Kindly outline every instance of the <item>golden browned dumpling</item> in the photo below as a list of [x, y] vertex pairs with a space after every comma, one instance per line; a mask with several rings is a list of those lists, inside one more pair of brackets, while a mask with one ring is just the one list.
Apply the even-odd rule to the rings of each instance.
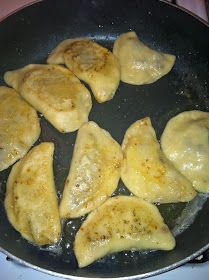
[[64, 64], [80, 79], [87, 83], [90, 87], [97, 101], [101, 103], [106, 101], [112, 99], [114, 95], [119, 84], [120, 78], [120, 71], [119, 64], [116, 57], [107, 49], [96, 43], [87, 39], [78, 38], [74, 39], [68, 39], [60, 43], [52, 52], [48, 58], [47, 63], [52, 64]]
[[161, 142], [162, 148], [165, 154], [168, 158], [183, 175], [192, 182], [193, 186], [197, 191], [202, 192], [209, 192], [209, 112], [204, 112], [195, 110], [193, 111], [188, 111], [181, 113], [170, 120], [167, 124], [161, 138]]
[[114, 140], [108, 132], [100, 128], [95, 122], [88, 122], [79, 129], [74, 149], [73, 156], [68, 177], [65, 184], [63, 195], [60, 206], [60, 215], [64, 218], [73, 218], [81, 216], [93, 210], [105, 201], [112, 193], [116, 189], [120, 176], [120, 167], [122, 159], [122, 153], [120, 145]]
[[31, 64], [20, 69], [6, 72], [4, 76], [6, 83], [16, 89], [26, 101], [27, 101], [36, 109], [43, 114], [46, 119], [57, 129], [61, 132], [69, 132], [77, 130], [82, 124], [88, 121], [88, 116], [92, 105], [90, 93], [86, 88], [71, 71], [63, 67], [55, 65], [45, 65]]
[[0, 90], [0, 171], [4, 170], [14, 163], [19, 159], [23, 157], [38, 138], [41, 131], [38, 117], [36, 111], [27, 103], [23, 100], [15, 90], [1, 85]]
[[149, 118], [144, 118], [133, 123], [127, 130], [122, 144], [122, 148], [124, 155], [121, 171], [121, 178], [126, 186], [133, 194], [150, 202], [167, 203], [184, 202], [192, 200], [195, 197], [196, 193], [191, 184], [181, 173], [177, 171], [173, 165], [168, 161], [162, 152]]
[[124, 82], [137, 85], [148, 84], [152, 83], [159, 79], [163, 76], [167, 74], [172, 68], [174, 64], [175, 60], [175, 56], [173, 55], [162, 53], [151, 49], [142, 43], [138, 38], [135, 32], [128, 32], [120, 35], [117, 39], [114, 44], [113, 53], [118, 59], [120, 63], [121, 67], [121, 80]]
[[53, 169], [52, 165], [53, 161], [54, 143], [42, 143], [35, 147], [22, 159], [13, 166], [7, 182], [7, 187], [5, 201], [5, 207], [9, 221], [16, 230], [26, 239], [38, 245], [53, 244], [59, 240], [60, 236], [60, 221], [57, 200], [53, 175]]
[[90, 214], [81, 226], [75, 237], [74, 248], [79, 267], [87, 266], [96, 260], [110, 253], [133, 249], [138, 250], [149, 249], [172, 250], [175, 246], [175, 240], [164, 221], [157, 207], [137, 197], [117, 196], [108, 199], [105, 203]]

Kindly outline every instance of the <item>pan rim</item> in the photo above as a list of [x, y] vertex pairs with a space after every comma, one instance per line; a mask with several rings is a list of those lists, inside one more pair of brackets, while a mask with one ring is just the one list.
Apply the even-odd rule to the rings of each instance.
[[[197, 20], [204, 24], [205, 26], [209, 27], [209, 22], [208, 22], [192, 12], [181, 6], [178, 6], [172, 3], [165, 0], [158, 0], [161, 2], [165, 4], [167, 4], [179, 10], [180, 10], [185, 13], [193, 17]], [[39, 0], [41, 1], [43, 0]]]
[[43, 2], [43, 0], [35, 0], [31, 2], [23, 5], [24, 6], [19, 7], [12, 11], [8, 14], [7, 14], [0, 19], [0, 23], [7, 19], [9, 17], [26, 8], [40, 2]]
[[[193, 17], [200, 22], [206, 26], [209, 27], [209, 22], [206, 21], [197, 15], [190, 11], [184, 8], [185, 7], [178, 6], [172, 3], [165, 0], [158, 0], [161, 2], [181, 11]], [[6, 15], [0, 19], [0, 23], [7, 19], [9, 17], [24, 9], [33, 5], [37, 3], [43, 2], [45, 0], [34, 0], [34, 1], [24, 5], [18, 8]]]
[[[146, 273], [129, 276], [105, 278], [98, 278], [90, 277], [92, 278], [87, 277], [71, 275], [61, 273], [46, 269], [35, 265], [20, 258], [16, 256], [4, 249], [0, 246], [0, 252], [1, 252], [7, 256], [21, 265], [25, 266], [40, 272], [50, 275], [63, 278], [64, 279], [68, 279], [77, 280], [81, 278], [90, 280], [91, 279], [106, 279], [108, 280], [113, 279], [124, 280], [128, 279], [131, 280], [142, 279], [153, 276], [161, 274], [172, 270], [188, 262], [201, 254], [208, 249], [209, 249], [209, 243], [201, 248], [197, 251], [185, 258], [175, 263], [165, 267], [149, 272]], [[158, 0], [162, 3], [166, 4], [187, 14], [191, 16], [207, 27], [209, 27], [209, 23], [198, 16], [182, 7], [178, 6], [175, 5], [165, 0]], [[8, 17], [12, 16], [20, 11], [37, 3], [40, 3], [44, 1], [42, 0], [35, 0], [32, 2], [24, 5], [16, 9], [0, 19], [0, 23], [7, 19]]]
[[207, 244], [197, 251], [191, 255], [175, 263], [165, 267], [149, 272], [130, 276], [114, 277], [109, 278], [109, 277], [102, 278], [94, 277], [87, 277], [65, 274], [53, 271], [34, 265], [20, 258], [13, 255], [6, 250], [4, 249], [0, 246], [0, 251], [8, 257], [13, 261], [15, 261], [19, 264], [33, 269], [37, 271], [45, 273], [52, 276], [60, 277], [64, 279], [78, 280], [80, 279], [93, 280], [91, 279], [97, 280], [102, 279], [109, 280], [113, 279], [122, 280], [133, 280], [142, 279], [154, 276], [159, 275], [177, 268], [183, 265], [202, 254], [202, 253], [208, 249], [209, 249], [209, 244]]

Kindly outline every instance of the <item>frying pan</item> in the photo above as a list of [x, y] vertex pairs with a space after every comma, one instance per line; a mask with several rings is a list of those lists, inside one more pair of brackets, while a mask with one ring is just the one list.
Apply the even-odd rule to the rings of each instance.
[[[93, 100], [93, 108], [89, 117], [111, 133], [113, 137], [121, 143], [125, 131], [131, 123], [145, 116], [150, 116], [159, 139], [167, 121], [175, 115], [183, 111], [195, 109], [208, 111], [209, 107], [208, 85], [209, 71], [208, 63], [209, 53], [209, 30], [205, 23], [198, 20], [183, 11], [161, 1], [143, 0], [122, 1], [118, 0], [92, 0], [88, 1], [80, 0], [55, 0], [39, 2], [27, 7], [2, 21], [0, 25], [0, 78], [3, 85], [3, 75], [5, 71], [15, 69], [30, 63], [44, 63], [51, 50], [61, 41], [67, 38], [80, 37], [88, 37], [111, 49], [114, 41], [119, 34], [131, 30], [135, 30], [143, 42], [154, 49], [175, 54], [177, 59], [174, 67], [170, 73], [153, 84], [140, 86], [129, 85], [121, 82], [114, 99], [103, 104], [99, 104]], [[158, 206], [166, 222], [175, 235], [177, 244], [175, 250], [168, 252], [158, 251], [122, 252], [108, 256], [83, 269], [79, 269], [72, 249], [72, 245], [75, 233], [85, 218], [63, 221], [62, 228], [63, 233], [61, 242], [55, 246], [39, 248], [27, 242], [12, 228], [7, 219], [3, 205], [6, 182], [10, 169], [0, 172], [0, 243], [1, 251], [16, 261], [36, 269], [55, 275], [74, 279], [78, 277], [95, 278], [107, 278], [122, 277], [132, 279], [147, 277], [172, 269], [190, 260], [205, 250], [209, 247], [209, 202], [206, 196], [201, 194], [193, 201], [189, 203], [166, 204]], [[54, 171], [58, 197], [60, 198], [72, 155], [76, 133], [61, 134], [52, 127], [44, 118], [40, 116], [42, 131], [39, 141], [51, 141], [55, 143]], [[118, 188], [114, 194], [130, 194], [120, 181]]]

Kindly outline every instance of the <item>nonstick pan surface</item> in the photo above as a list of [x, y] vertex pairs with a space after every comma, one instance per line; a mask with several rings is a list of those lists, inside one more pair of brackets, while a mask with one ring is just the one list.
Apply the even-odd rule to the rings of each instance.
[[[140, 86], [129, 85], [121, 82], [115, 96], [112, 100], [99, 105], [93, 98], [93, 106], [89, 119], [94, 121], [110, 132], [115, 139], [120, 143], [126, 130], [131, 123], [145, 116], [150, 116], [159, 140], [167, 121], [172, 117], [185, 110], [199, 110], [208, 111], [209, 107], [208, 85], [209, 71], [208, 63], [209, 53], [209, 29], [205, 24], [185, 12], [163, 2], [152, 0], [125, 1], [113, 0], [94, 0], [90, 1], [74, 0], [50, 0], [37, 3], [22, 10], [10, 16], [0, 23], [0, 79], [3, 86], [3, 75], [5, 71], [22, 67], [30, 63], [45, 63], [49, 53], [59, 42], [67, 38], [80, 37], [88, 37], [111, 49], [116, 38], [119, 34], [132, 30], [136, 31], [140, 39], [149, 46], [155, 49], [176, 55], [176, 64], [170, 73], [153, 84]], [[77, 263], [72, 250], [72, 245], [75, 234], [84, 218], [79, 219], [63, 221], [63, 235], [60, 244], [54, 247], [39, 248], [27, 242], [11, 226], [7, 220], [3, 204], [5, 193], [5, 187], [10, 168], [0, 173], [0, 246], [2, 251], [17, 261], [39, 270], [72, 279], [76, 277], [103, 278], [125, 277], [131, 279], [149, 276], [169, 270], [193, 258], [209, 247], [209, 202], [206, 196], [200, 195], [193, 201], [189, 203], [168, 204], [158, 206], [166, 222], [176, 236], [177, 245], [173, 251], [167, 252], [160, 251], [142, 252], [122, 252], [108, 256], [83, 269], [78, 269]], [[58, 197], [61, 196], [65, 179], [69, 169], [76, 133], [61, 134], [48, 123], [44, 118], [40, 115], [42, 131], [40, 138], [37, 143], [44, 141], [53, 141], [55, 144], [54, 171]], [[120, 180], [118, 188], [114, 194], [130, 194]]]

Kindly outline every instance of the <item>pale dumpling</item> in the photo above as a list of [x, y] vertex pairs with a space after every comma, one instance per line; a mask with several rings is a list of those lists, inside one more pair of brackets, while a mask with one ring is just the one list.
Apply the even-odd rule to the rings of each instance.
[[14, 165], [8, 178], [5, 201], [5, 207], [8, 218], [13, 227], [26, 239], [38, 245], [54, 244], [60, 239], [60, 222], [57, 199], [53, 175], [53, 161], [54, 143], [45, 143], [40, 144], [32, 149], [26, 156]]
[[38, 117], [36, 111], [27, 103], [23, 100], [15, 90], [4, 86], [0, 86], [0, 171], [1, 171], [7, 168], [25, 155], [32, 145], [35, 143], [39, 136], [41, 131]]
[[172, 118], [167, 124], [161, 138], [161, 145], [164, 152], [167, 157], [184, 176], [191, 181], [193, 186], [197, 191], [202, 192], [209, 192], [209, 113], [195, 110], [183, 112]]
[[83, 223], [80, 228], [75, 237], [74, 248], [79, 267], [87, 266], [96, 260], [110, 253], [133, 249], [138, 250], [149, 249], [172, 250], [175, 246], [175, 240], [164, 221], [157, 207], [139, 198], [132, 196], [118, 196], [110, 198], [101, 206], [92, 212]]
[[73, 218], [81, 216], [93, 210], [105, 201], [117, 187], [120, 176], [120, 169], [122, 158], [122, 153], [120, 145], [114, 140], [108, 132], [101, 128], [95, 123], [91, 121], [83, 125], [79, 130], [77, 136], [70, 168], [69, 174], [66, 181], [60, 207], [60, 215], [64, 218]]
[[74, 39], [69, 39], [65, 40], [58, 45], [52, 52], [48, 58], [47, 63], [52, 64], [64, 64], [80, 79], [87, 83], [90, 87], [96, 99], [100, 103], [112, 99], [114, 95], [119, 84], [120, 78], [120, 69], [118, 61], [116, 57], [107, 49], [96, 43], [88, 39], [76, 38]]
[[162, 152], [159, 144], [156, 138], [156, 135], [149, 118], [144, 118], [133, 123], [128, 129], [125, 134], [122, 145], [122, 149], [124, 154], [121, 171], [121, 176], [122, 180], [126, 186], [133, 194], [150, 202], [163, 203], [167, 203], [184, 202], [192, 200], [196, 195], [196, 193], [192, 186], [191, 182], [187, 179], [178, 171], [175, 168], [166, 158]]
[[126, 32], [128, 33], [121, 34], [116, 40], [114, 44], [113, 53], [118, 59], [120, 63], [121, 69], [121, 80], [126, 83], [131, 84], [138, 85], [149, 84], [154, 82], [159, 79], [163, 76], [167, 74], [172, 68], [174, 64], [175, 60], [175, 56], [156, 51], [148, 47], [141, 42], [138, 38], [136, 32]]
[[5, 82], [17, 90], [25, 100], [29, 103], [36, 109], [43, 114], [46, 119], [57, 129], [61, 132], [69, 132], [77, 130], [82, 124], [88, 121], [88, 116], [92, 106], [91, 95], [87, 89], [71, 71], [63, 67], [56, 65], [49, 65], [31, 64], [20, 69], [6, 72], [4, 76]]

